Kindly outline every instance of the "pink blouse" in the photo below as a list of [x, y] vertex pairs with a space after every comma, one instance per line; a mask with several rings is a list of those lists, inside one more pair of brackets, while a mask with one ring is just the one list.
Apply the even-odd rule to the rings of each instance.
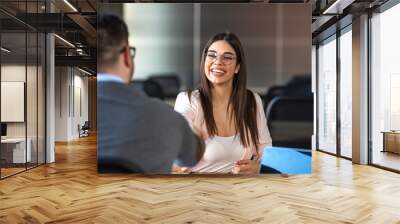
[[[190, 102], [187, 92], [182, 92], [178, 95], [176, 100], [174, 109], [185, 117], [192, 129], [199, 131], [202, 137], [206, 142], [210, 138], [208, 134], [204, 118], [204, 114], [202, 109], [200, 100], [199, 91], [197, 90], [192, 92]], [[268, 128], [263, 107], [261, 98], [258, 94], [254, 93], [256, 101], [257, 107], [257, 126], [259, 130], [259, 139], [260, 143], [257, 148], [252, 146], [248, 147], [243, 147], [238, 140], [238, 144], [243, 148], [241, 159], [250, 159], [257, 149], [261, 160], [263, 149], [267, 146], [272, 146], [272, 142]]]

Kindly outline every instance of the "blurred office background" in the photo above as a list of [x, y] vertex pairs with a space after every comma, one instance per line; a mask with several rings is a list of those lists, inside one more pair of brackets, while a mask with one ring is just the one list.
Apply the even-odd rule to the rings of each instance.
[[208, 4], [204, 3], [188, 4], [166, 4], [158, 3], [151, 4], [139, 3], [127, 4], [103, 4], [100, 11], [113, 12], [120, 15], [126, 21], [130, 34], [130, 44], [136, 47], [135, 70], [132, 86], [142, 90], [149, 95], [160, 99], [172, 105], [177, 94], [181, 91], [196, 88], [200, 77], [199, 70], [202, 49], [210, 37], [218, 33], [228, 31], [237, 34], [243, 45], [247, 61], [248, 83], [248, 88], [256, 92], [263, 98], [264, 108], [275, 147], [280, 146], [311, 149], [311, 137], [313, 133], [313, 96], [311, 88], [311, 5], [305, 4]]

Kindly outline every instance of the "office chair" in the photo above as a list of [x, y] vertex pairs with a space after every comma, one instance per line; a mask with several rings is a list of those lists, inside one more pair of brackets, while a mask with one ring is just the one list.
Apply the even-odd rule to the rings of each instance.
[[86, 137], [90, 134], [88, 133], [90, 128], [89, 121], [85, 121], [84, 125], [80, 127], [80, 125], [78, 124], [79, 138], [82, 137]]
[[266, 109], [268, 105], [271, 101], [274, 98], [278, 96], [282, 96], [284, 92], [285, 87], [283, 86], [272, 86], [268, 91], [263, 97], [264, 110], [266, 110]]
[[281, 96], [302, 97], [312, 97], [313, 95], [311, 89], [311, 76], [309, 75], [300, 75], [294, 77], [285, 84], [286, 85], [280, 86], [272, 86], [272, 87], [268, 89], [267, 93], [263, 96], [263, 101], [265, 111], [266, 110], [269, 104], [275, 97]]
[[143, 90], [146, 94], [147, 96], [160, 99], [160, 100], [164, 100], [165, 97], [164, 94], [163, 90], [161, 86], [158, 82], [157, 82], [153, 80], [149, 79], [145, 81], [144, 80], [143, 86]]
[[150, 77], [149, 80], [153, 81], [157, 83], [158, 83], [162, 90], [164, 98], [173, 99], [175, 99], [178, 94], [180, 90], [180, 81], [178, 75], [174, 74], [166, 74], [162, 75], [155, 75]]
[[313, 133], [313, 97], [296, 97], [280, 96], [274, 98], [270, 103], [265, 111], [267, 120], [267, 124], [273, 141], [273, 145], [277, 146], [298, 148], [307, 149], [311, 149], [311, 137]]

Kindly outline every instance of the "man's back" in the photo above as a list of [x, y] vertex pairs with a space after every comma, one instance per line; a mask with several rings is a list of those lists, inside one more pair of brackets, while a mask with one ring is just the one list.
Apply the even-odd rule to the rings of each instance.
[[165, 104], [156, 100], [148, 98], [138, 91], [126, 84], [115, 82], [98, 82], [98, 166], [99, 172], [108, 172], [119, 171], [146, 173], [170, 173], [172, 164], [177, 158], [187, 166], [195, 165], [196, 161], [196, 148], [197, 144], [196, 139], [185, 120], [171, 108]]

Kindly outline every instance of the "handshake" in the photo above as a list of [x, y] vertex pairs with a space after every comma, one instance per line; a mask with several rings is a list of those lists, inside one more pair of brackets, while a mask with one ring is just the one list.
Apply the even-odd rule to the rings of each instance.
[[[217, 169], [213, 172], [208, 171], [204, 163], [208, 163], [203, 157], [206, 153], [206, 146], [201, 134], [197, 129], [193, 129], [196, 134], [197, 146], [196, 157], [197, 163], [194, 167], [180, 166], [174, 163], [172, 167], [172, 173], [175, 174], [194, 174], [192, 173], [201, 174], [219, 173], [222, 169]], [[221, 172], [221, 173], [242, 174], [258, 174], [260, 171], [260, 158], [254, 155], [249, 159], [242, 159], [235, 162], [229, 166], [230, 172]], [[207, 153], [207, 158], [213, 157], [213, 153], [211, 150], [216, 149], [212, 147], [209, 147], [209, 151]], [[222, 161], [215, 162], [218, 163], [223, 162], [223, 158]], [[219, 164], [214, 164], [216, 168]], [[228, 163], [229, 165], [229, 161], [225, 161]]]

